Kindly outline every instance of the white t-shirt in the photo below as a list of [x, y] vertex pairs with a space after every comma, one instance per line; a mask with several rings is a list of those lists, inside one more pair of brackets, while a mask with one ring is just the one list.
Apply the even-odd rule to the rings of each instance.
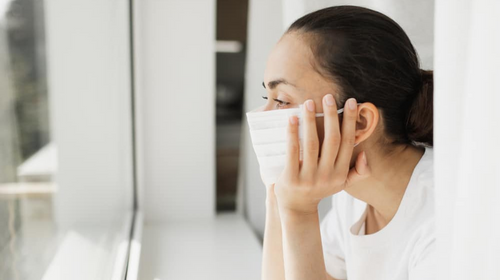
[[366, 216], [367, 203], [354, 198], [345, 192], [334, 195], [332, 199], [332, 208], [321, 223], [321, 235], [326, 268], [328, 273], [336, 279], [363, 280], [420, 280], [435, 279], [436, 268], [435, 263], [434, 197], [433, 168], [433, 148], [426, 148], [424, 155], [416, 166], [410, 180], [398, 210], [392, 220], [381, 230], [371, 235], [364, 235], [364, 223]]

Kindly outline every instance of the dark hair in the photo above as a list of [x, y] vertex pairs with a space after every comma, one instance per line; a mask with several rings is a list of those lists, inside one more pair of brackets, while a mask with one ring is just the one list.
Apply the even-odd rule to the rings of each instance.
[[343, 105], [348, 98], [354, 97], [360, 102], [371, 102], [381, 110], [384, 122], [385, 131], [394, 143], [433, 145], [433, 72], [421, 70], [418, 56], [409, 38], [400, 26], [394, 21], [381, 13], [365, 8], [353, 6], [336, 6], [327, 8], [308, 14], [294, 22], [289, 28], [287, 32], [300, 32], [309, 43], [315, 58], [313, 64], [321, 74], [333, 79], [341, 88], [341, 95], [338, 101]]

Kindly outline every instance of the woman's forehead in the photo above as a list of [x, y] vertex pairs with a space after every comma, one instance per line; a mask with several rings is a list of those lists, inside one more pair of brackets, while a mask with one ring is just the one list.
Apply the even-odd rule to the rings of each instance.
[[313, 54], [309, 46], [304, 40], [304, 36], [293, 34], [285, 34], [282, 39], [278, 42], [271, 52], [268, 59], [264, 76], [264, 81], [266, 88], [275, 81], [285, 80], [287, 84], [294, 85], [295, 89], [301, 91], [308, 91], [328, 87], [332, 89], [336, 88], [332, 81], [321, 75], [313, 66], [314, 59]]
[[311, 64], [313, 57], [309, 47], [298, 36], [291, 34], [287, 34], [275, 45], [268, 58], [264, 78], [265, 82], [267, 83], [274, 80], [283, 79], [293, 84], [296, 84], [307, 75], [313, 74], [314, 70]]

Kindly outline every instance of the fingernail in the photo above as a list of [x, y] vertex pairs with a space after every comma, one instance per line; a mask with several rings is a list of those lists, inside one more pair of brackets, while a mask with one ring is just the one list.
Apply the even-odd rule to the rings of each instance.
[[357, 104], [356, 99], [352, 98], [351, 97], [348, 101], [348, 105], [351, 110], [357, 109], [356, 108]]
[[362, 158], [364, 162], [365, 165], [368, 165], [366, 156], [366, 152], [363, 152], [363, 154]]
[[293, 116], [289, 117], [289, 120], [290, 124], [295, 125], [297, 123], [297, 119], [296, 116]]
[[306, 105], [307, 109], [311, 112], [314, 112], [315, 110], [315, 105], [313, 100], [308, 100], [306, 101]]
[[331, 94], [327, 94], [325, 97], [325, 102], [327, 106], [333, 106], [334, 102], [333, 96]]

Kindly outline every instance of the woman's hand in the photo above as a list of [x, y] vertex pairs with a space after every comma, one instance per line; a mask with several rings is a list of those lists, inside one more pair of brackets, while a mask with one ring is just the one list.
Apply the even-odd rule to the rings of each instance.
[[281, 214], [297, 214], [301, 215], [317, 213], [317, 207], [321, 199], [342, 191], [345, 187], [368, 176], [370, 171], [368, 167], [365, 152], [359, 153], [354, 167], [350, 170], [350, 163], [355, 142], [355, 136], [357, 112], [357, 101], [353, 98], [349, 99], [344, 106], [342, 133], [340, 133], [339, 121], [336, 104], [332, 95], [328, 94], [323, 99], [324, 123], [324, 139], [321, 151], [321, 157], [319, 157], [319, 141], [316, 128], [315, 103], [311, 99], [305, 102], [302, 124], [304, 128], [303, 145], [303, 161], [300, 163], [300, 149], [298, 131], [298, 119], [294, 116], [289, 119], [288, 137], [287, 164], [282, 174], [275, 185], [275, 191]]

